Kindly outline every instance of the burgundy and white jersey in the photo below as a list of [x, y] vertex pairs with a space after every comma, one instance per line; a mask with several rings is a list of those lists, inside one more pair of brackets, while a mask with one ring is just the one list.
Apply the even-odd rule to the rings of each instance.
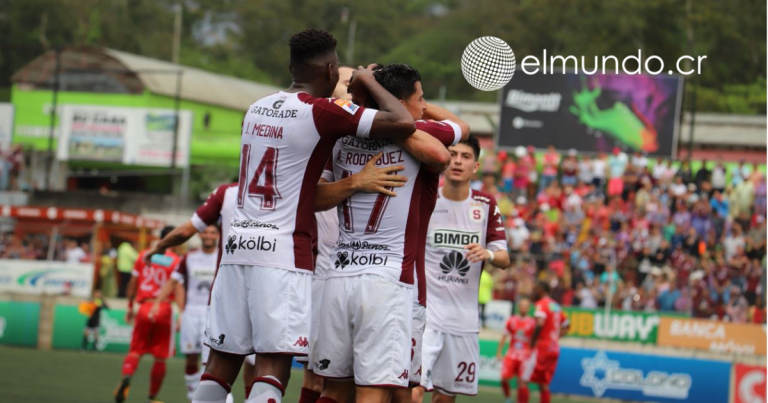
[[438, 331], [456, 335], [466, 335], [479, 333], [478, 302], [479, 282], [484, 262], [470, 263], [466, 256], [464, 247], [472, 243], [477, 243], [492, 251], [507, 249], [503, 220], [494, 198], [488, 193], [472, 190], [466, 200], [458, 202], [443, 198], [441, 187], [438, 199], [429, 224], [426, 255], [427, 300], [427, 326]]
[[317, 239], [314, 215], [314, 200], [317, 184], [336, 141], [340, 138], [367, 140], [376, 110], [366, 109], [344, 100], [312, 97], [306, 93], [279, 92], [256, 101], [249, 109], [242, 124], [239, 185], [234, 216], [224, 246], [223, 264], [251, 265], [292, 270], [314, 270], [314, 243]]
[[[410, 285], [414, 283], [414, 272], [418, 243], [420, 205], [423, 175], [418, 175], [422, 167], [419, 161], [390, 139], [364, 139], [345, 137], [336, 142], [329, 165], [322, 177], [330, 181], [340, 180], [359, 172], [368, 161], [381, 151], [382, 157], [377, 163], [378, 167], [404, 165], [404, 170], [396, 173], [408, 178], [405, 186], [394, 189], [398, 197], [391, 197], [376, 193], [357, 192], [337, 207], [339, 222], [339, 239], [331, 254], [333, 265], [327, 277], [367, 274], [376, 274], [398, 283]], [[453, 140], [454, 134], [454, 123], [428, 122], [433, 125], [447, 128]]]
[[314, 275], [313, 279], [325, 279], [333, 264], [333, 260], [331, 260], [331, 253], [339, 237], [339, 222], [336, 207], [326, 211], [316, 212], [315, 216], [317, 224], [318, 242], [318, 255], [317, 253]]
[[196, 211], [192, 216], [191, 221], [194, 226], [199, 232], [203, 232], [209, 225], [219, 224], [220, 230], [218, 257], [216, 268], [221, 260], [223, 242], [227, 237], [229, 231], [229, 227], [234, 214], [235, 204], [235, 200], [237, 196], [238, 183], [232, 183], [219, 186], [211, 193], [206, 201]]
[[186, 300], [185, 309], [204, 308], [208, 306], [210, 291], [217, 267], [217, 262], [219, 254], [218, 250], [212, 253], [206, 253], [201, 250], [195, 250], [184, 255], [173, 273], [170, 277], [178, 282], [184, 284], [186, 293]]

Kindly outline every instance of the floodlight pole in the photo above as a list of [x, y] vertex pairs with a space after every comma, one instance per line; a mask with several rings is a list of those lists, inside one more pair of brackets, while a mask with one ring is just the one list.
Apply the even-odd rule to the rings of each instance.
[[61, 47], [55, 47], [55, 67], [53, 81], [53, 90], [52, 103], [50, 113], [48, 147], [48, 152], [46, 158], [45, 189], [47, 190], [51, 190], [51, 172], [54, 158], [53, 149], [53, 143], [57, 110], [58, 95], [60, 84]]

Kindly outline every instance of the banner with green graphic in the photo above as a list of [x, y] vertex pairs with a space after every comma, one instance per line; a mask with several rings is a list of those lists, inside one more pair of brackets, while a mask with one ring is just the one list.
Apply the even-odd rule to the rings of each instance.
[[69, 295], [86, 298], [90, 297], [93, 283], [93, 275], [94, 271], [93, 264], [56, 262], [52, 261], [27, 261], [15, 259], [0, 259], [0, 292], [45, 295]]
[[606, 316], [605, 310], [597, 309], [584, 309], [569, 307], [562, 307], [569, 319], [570, 326], [567, 336], [571, 337], [634, 342], [656, 344], [659, 325], [662, 317], [687, 317], [687, 315], [670, 313], [652, 313], [636, 311], [621, 311], [613, 310]]
[[38, 327], [40, 311], [40, 304], [36, 302], [4, 301], [0, 301], [0, 344], [35, 347], [37, 346], [38, 336]]
[[[77, 306], [67, 305], [56, 305], [54, 311], [52, 348], [57, 349], [77, 349], [81, 348], [84, 329], [88, 318], [80, 312]], [[125, 352], [129, 350], [133, 327], [125, 322], [125, 309], [102, 309], [101, 318], [96, 347], [97, 351]], [[176, 350], [178, 356], [178, 337], [176, 337]]]

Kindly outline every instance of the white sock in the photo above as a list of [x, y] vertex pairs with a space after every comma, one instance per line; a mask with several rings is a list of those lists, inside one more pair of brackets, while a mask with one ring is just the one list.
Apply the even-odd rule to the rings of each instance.
[[[264, 382], [256, 382], [254, 384], [249, 397], [245, 403], [281, 403], [282, 397], [282, 393], [279, 388], [271, 384]], [[266, 376], [262, 378], [268, 378], [279, 384], [281, 383], [274, 376]]]
[[198, 372], [198, 373], [190, 375], [186, 374], [184, 376], [185, 383], [187, 390], [187, 397], [189, 401], [193, 400], [195, 392], [200, 382], [200, 379], [203, 373], [203, 367]]
[[209, 380], [205, 380], [200, 382], [194, 394], [194, 398], [192, 399], [192, 403], [226, 403], [228, 391], [216, 382]]
[[232, 393], [228, 394], [226, 399], [226, 403], [234, 403], [234, 400], [232, 394], [230, 394]]

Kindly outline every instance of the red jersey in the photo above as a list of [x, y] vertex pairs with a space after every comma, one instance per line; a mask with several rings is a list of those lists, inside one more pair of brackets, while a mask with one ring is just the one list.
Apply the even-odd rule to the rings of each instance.
[[543, 319], [544, 323], [536, 342], [536, 347], [539, 351], [546, 352], [559, 352], [559, 339], [561, 327], [567, 324], [567, 318], [560, 305], [549, 297], [544, 297], [535, 303], [535, 308], [534, 317], [538, 319]]
[[513, 315], [507, 320], [505, 328], [507, 334], [511, 336], [509, 348], [507, 352], [507, 356], [516, 360], [526, 360], [530, 351], [530, 342], [536, 326], [536, 321], [531, 316], [525, 316]]
[[138, 284], [138, 288], [135, 300], [139, 303], [155, 298], [159, 295], [160, 291], [171, 275], [174, 270], [180, 262], [179, 256], [170, 251], [166, 251], [164, 255], [154, 255], [152, 263], [149, 266], [144, 263], [145, 250], [140, 253], [134, 265], [134, 269], [132, 275], [137, 278]]

